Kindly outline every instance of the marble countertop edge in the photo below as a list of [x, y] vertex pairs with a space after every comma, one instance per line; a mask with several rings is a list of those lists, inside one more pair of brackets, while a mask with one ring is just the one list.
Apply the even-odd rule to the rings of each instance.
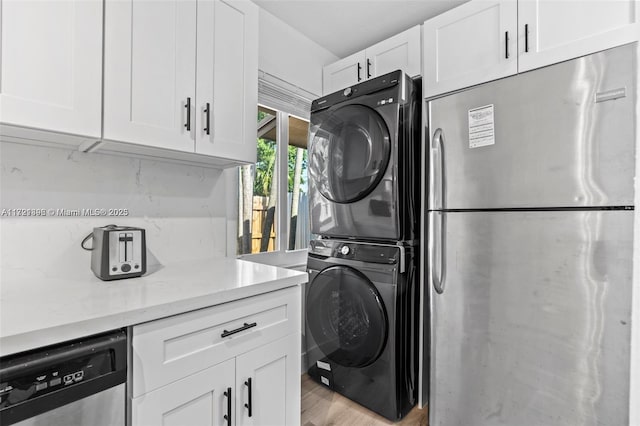
[[[202, 275], [202, 269], [211, 268], [213, 285], [200, 279], [195, 280], [195, 284], [181, 292], [178, 284], [176, 290], [161, 297], [146, 303], [132, 304], [129, 300], [123, 309], [93, 314], [89, 305], [86, 310], [78, 309], [70, 315], [57, 322], [48, 322], [46, 316], [32, 320], [22, 327], [20, 322], [1, 327], [0, 342], [0, 355], [4, 356], [126, 327], [195, 310], [217, 305], [289, 287], [300, 285], [307, 282], [307, 273], [228, 258], [219, 258], [164, 266], [161, 274], [145, 277], [143, 281], [136, 282], [137, 287], [153, 293], [155, 283], [161, 283], [163, 287], [157, 291], [166, 291], [166, 286], [176, 279], [176, 272], [191, 268], [197, 269], [198, 274]], [[18, 306], [37, 305], [46, 301], [20, 300], [23, 293], [25, 299], [34, 297], [33, 292], [22, 292], [3, 288], [3, 295], [0, 301], [0, 309], [10, 311], [8, 304], [13, 303]], [[85, 285], [89, 286], [85, 291], [90, 293], [94, 288], [97, 296], [104, 294], [104, 282], [91, 278]], [[220, 275], [233, 277], [239, 281], [229, 285], [224, 279], [216, 280], [216, 268], [222, 268]], [[56, 282], [62, 287], [64, 281], [57, 277]], [[2, 321], [9, 321], [6, 314], [2, 314]], [[189, 280], [189, 276], [180, 276], [180, 280]], [[60, 288], [62, 298], [66, 288]], [[73, 291], [74, 287], [70, 285], [67, 291]], [[7, 285], [4, 276], [2, 287]], [[247, 271], [252, 276], [245, 278]], [[21, 321], [17, 318], [10, 321]], [[248, 282], [238, 282], [244, 279]]]

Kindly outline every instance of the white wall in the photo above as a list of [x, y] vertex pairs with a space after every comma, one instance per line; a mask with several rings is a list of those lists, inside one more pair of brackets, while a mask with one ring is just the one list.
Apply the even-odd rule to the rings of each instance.
[[128, 208], [130, 213], [125, 217], [0, 217], [0, 268], [36, 268], [48, 273], [60, 276], [75, 268], [90, 268], [90, 252], [80, 249], [80, 241], [93, 227], [111, 224], [138, 226], [146, 229], [148, 250], [163, 264], [189, 259], [225, 255], [227, 234], [226, 207], [228, 196], [223, 172], [218, 170], [131, 158], [96, 154], [86, 154], [70, 150], [29, 146], [3, 142], [0, 145], [0, 209], [41, 209]]
[[259, 9], [259, 69], [318, 96], [322, 95], [322, 66], [335, 61], [339, 58], [265, 10]]

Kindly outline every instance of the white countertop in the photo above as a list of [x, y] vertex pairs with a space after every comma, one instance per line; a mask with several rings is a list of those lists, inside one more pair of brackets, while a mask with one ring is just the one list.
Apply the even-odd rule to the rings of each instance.
[[6, 355], [110, 330], [128, 326], [301, 284], [307, 281], [307, 273], [229, 258], [216, 258], [163, 266], [152, 272], [152, 266], [145, 277], [111, 281], [101, 281], [88, 269], [53, 277], [36, 270], [2, 270], [0, 278], [0, 355]]

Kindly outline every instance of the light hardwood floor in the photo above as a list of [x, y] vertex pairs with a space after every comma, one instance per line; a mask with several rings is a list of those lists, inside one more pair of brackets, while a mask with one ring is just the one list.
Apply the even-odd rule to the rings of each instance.
[[415, 408], [400, 422], [394, 423], [384, 418], [335, 392], [314, 382], [308, 375], [304, 374], [302, 378], [301, 426], [364, 426], [397, 425], [428, 426], [427, 408], [421, 409]]

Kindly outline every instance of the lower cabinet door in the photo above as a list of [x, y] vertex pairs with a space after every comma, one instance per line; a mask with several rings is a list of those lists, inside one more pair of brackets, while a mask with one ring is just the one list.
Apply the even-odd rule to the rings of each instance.
[[183, 426], [187, 425], [210, 426], [229, 426], [235, 423], [234, 400], [236, 391], [234, 387], [235, 375], [235, 360], [231, 359], [155, 390], [132, 400], [132, 426]]
[[236, 362], [237, 374], [236, 378], [237, 398], [238, 406], [236, 410], [237, 416], [237, 425], [273, 426], [300, 425], [300, 333], [295, 333], [237, 357]]

